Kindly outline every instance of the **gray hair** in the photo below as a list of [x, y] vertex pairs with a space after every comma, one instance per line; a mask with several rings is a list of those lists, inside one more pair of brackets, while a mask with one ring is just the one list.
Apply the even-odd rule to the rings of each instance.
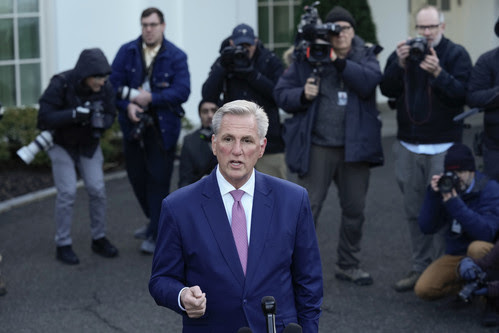
[[243, 115], [252, 115], [255, 117], [257, 124], [257, 129], [260, 140], [264, 139], [267, 133], [269, 122], [268, 117], [262, 107], [253, 102], [248, 101], [244, 100], [234, 100], [236, 101], [229, 102], [225, 104], [217, 110], [213, 117], [212, 122], [212, 128], [215, 135], [217, 135], [220, 129], [221, 123], [223, 118], [226, 114]]
[[444, 15], [442, 11], [436, 7], [432, 5], [423, 5], [416, 13], [416, 17], [422, 10], [431, 9], [435, 10], [438, 13], [439, 23], [444, 23]]

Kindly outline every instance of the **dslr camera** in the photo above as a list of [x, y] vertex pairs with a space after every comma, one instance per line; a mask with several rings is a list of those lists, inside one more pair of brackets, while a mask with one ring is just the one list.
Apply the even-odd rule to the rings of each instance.
[[92, 136], [95, 138], [100, 138], [102, 134], [105, 129], [104, 112], [102, 101], [94, 101], [85, 103], [85, 107], [91, 110], [90, 124], [92, 129]]
[[452, 192], [452, 189], [456, 189], [456, 192], [459, 188], [460, 184], [460, 179], [455, 173], [451, 171], [446, 171], [439, 180], [437, 184], [440, 192], [443, 193], [448, 193]]
[[466, 303], [470, 303], [473, 295], [473, 292], [486, 286], [486, 272], [482, 271], [475, 270], [476, 274], [476, 279], [465, 284], [458, 294], [459, 299]]
[[235, 46], [228, 46], [223, 49], [221, 53], [221, 63], [223, 67], [233, 70], [236, 69], [242, 69], [250, 67], [251, 63], [249, 56], [249, 52], [246, 48], [241, 45]]
[[144, 133], [147, 127], [153, 125], [154, 121], [153, 117], [149, 114], [144, 112], [137, 112], [136, 115], [139, 119], [139, 121], [132, 129], [130, 133], [130, 137], [135, 140], [140, 141], [142, 140], [143, 136]]
[[40, 133], [32, 142], [27, 145], [22, 147], [18, 151], [17, 149], [17, 154], [26, 164], [30, 164], [38, 153], [43, 150], [46, 151], [53, 146], [53, 141], [52, 132], [45, 130]]
[[430, 53], [429, 50], [428, 43], [426, 38], [422, 36], [419, 36], [414, 38], [407, 41], [406, 44], [410, 46], [409, 54], [408, 59], [416, 63], [419, 63], [424, 60], [425, 56]]

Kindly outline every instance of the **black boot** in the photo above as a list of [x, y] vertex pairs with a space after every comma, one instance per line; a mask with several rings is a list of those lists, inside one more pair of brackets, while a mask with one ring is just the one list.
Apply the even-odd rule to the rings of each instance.
[[104, 257], [108, 257], [109, 258], [114, 257], [118, 255], [118, 251], [116, 247], [112, 245], [106, 237], [102, 237], [100, 238], [92, 241], [92, 243], [91, 247], [94, 252]]
[[64, 246], [57, 246], [56, 251], [56, 259], [66, 264], [73, 265], [79, 264], [79, 260], [77, 256], [73, 251], [71, 245], [68, 245]]

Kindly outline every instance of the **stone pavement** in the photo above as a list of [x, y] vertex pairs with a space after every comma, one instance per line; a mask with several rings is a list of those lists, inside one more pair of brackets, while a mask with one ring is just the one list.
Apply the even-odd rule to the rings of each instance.
[[[107, 181], [108, 207], [108, 236], [120, 250], [119, 258], [112, 259], [101, 258], [91, 252], [88, 212], [88, 202], [85, 191], [80, 187], [75, 207], [73, 227], [74, 249], [80, 258], [80, 266], [67, 266], [55, 261], [53, 210], [54, 196], [50, 193], [5, 207], [0, 213], [0, 251], [4, 258], [2, 270], [7, 282], [8, 294], [0, 298], [0, 332], [181, 332], [181, 317], [170, 310], [156, 306], [147, 289], [152, 257], [139, 254], [140, 242], [132, 238], [133, 230], [143, 225], [146, 221], [134, 197], [127, 179], [121, 174]], [[449, 306], [449, 299], [433, 302], [420, 301], [412, 292], [398, 293], [392, 289], [392, 284], [409, 270], [409, 240], [407, 226], [404, 220], [400, 193], [394, 180], [391, 147], [394, 141], [394, 112], [383, 112], [386, 166], [373, 169], [366, 210], [367, 220], [365, 224], [361, 255], [363, 268], [370, 272], [374, 279], [374, 285], [361, 287], [335, 279], [333, 269], [336, 258], [337, 231], [339, 224], [339, 208], [335, 187], [331, 188], [318, 224], [318, 232], [324, 271], [324, 300], [320, 328], [320, 332], [494, 332], [480, 326], [481, 303], [477, 302], [466, 308], [457, 310]], [[477, 129], [476, 125], [465, 131], [465, 144], [471, 144], [472, 136]], [[476, 124], [480, 122], [477, 117], [471, 121]]]

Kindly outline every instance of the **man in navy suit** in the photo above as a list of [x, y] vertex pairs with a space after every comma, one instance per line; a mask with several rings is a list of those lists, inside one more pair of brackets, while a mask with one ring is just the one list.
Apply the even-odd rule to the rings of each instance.
[[[242, 327], [248, 327], [254, 332], [266, 332], [266, 320], [261, 309], [261, 299], [265, 296], [274, 296], [277, 305], [276, 318], [277, 332], [282, 332], [285, 326], [293, 322], [302, 326], [304, 332], [318, 332], [323, 290], [321, 260], [308, 196], [305, 189], [293, 183], [263, 174], [254, 169], [256, 162], [265, 153], [268, 118], [262, 108], [252, 102], [236, 100], [221, 107], [213, 117], [212, 150], [218, 161], [218, 165], [210, 175], [195, 183], [175, 191], [163, 201], [156, 249], [154, 255], [149, 290], [158, 305], [169, 308], [183, 315], [183, 332], [235, 332]], [[232, 228], [241, 215], [233, 211], [235, 205], [243, 206], [246, 230], [243, 238], [246, 245], [242, 247]], [[240, 199], [233, 200], [233, 190], [245, 191]]]

